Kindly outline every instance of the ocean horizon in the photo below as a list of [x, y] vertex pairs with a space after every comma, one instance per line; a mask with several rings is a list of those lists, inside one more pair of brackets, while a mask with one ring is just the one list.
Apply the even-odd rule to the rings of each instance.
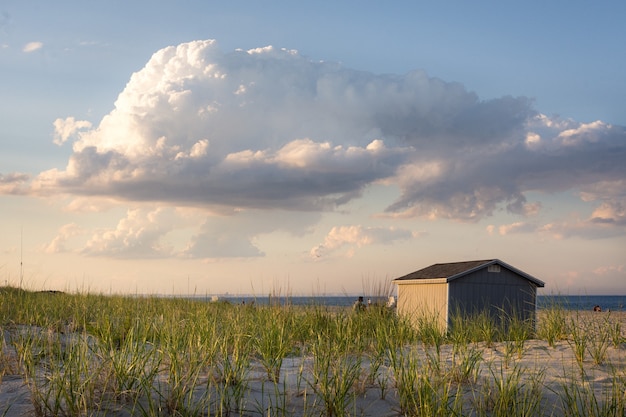
[[[255, 304], [266, 305], [270, 304], [289, 305], [316, 305], [332, 307], [350, 307], [357, 299], [358, 295], [304, 296], [272, 296], [268, 295], [262, 296], [255, 296], [249, 295], [241, 296], [228, 294], [228, 295], [181, 296], [180, 298], [185, 298], [208, 301], [221, 301], [236, 304]], [[603, 311], [626, 311], [626, 295], [537, 295], [537, 306], [539, 310], [551, 307], [558, 306], [566, 310], [592, 310], [596, 306], [600, 306]], [[370, 297], [364, 296], [366, 302], [370, 300], [374, 303], [386, 303], [387, 297]]]

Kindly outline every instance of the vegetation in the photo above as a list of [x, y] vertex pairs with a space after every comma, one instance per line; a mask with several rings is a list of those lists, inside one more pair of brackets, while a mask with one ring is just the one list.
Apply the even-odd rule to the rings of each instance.
[[[434, 319], [425, 316], [411, 322], [376, 302], [363, 311], [319, 306], [294, 306], [289, 304], [245, 305], [184, 299], [31, 292], [7, 287], [0, 289], [0, 327], [5, 337], [0, 344], [0, 384], [4, 375], [20, 375], [30, 391], [34, 413], [39, 416], [74, 416], [127, 414], [145, 416], [194, 416], [263, 415], [348, 416], [369, 414], [363, 399], [372, 397], [407, 416], [465, 415], [472, 416], [551, 415], [557, 410], [559, 415], [624, 415], [626, 379], [623, 369], [615, 368], [612, 387], [600, 392], [592, 387], [582, 365], [587, 360], [595, 366], [607, 366], [607, 350], [622, 348], [621, 328], [608, 316], [599, 324], [568, 320], [564, 311], [556, 305], [544, 311], [535, 332], [535, 323], [522, 322], [514, 317], [491, 321], [485, 313], [471, 317], [452, 316], [450, 333], [438, 328]], [[519, 362], [528, 349], [528, 341], [539, 336], [553, 348], [559, 340], [567, 340], [580, 367], [558, 386], [546, 386], [544, 369], [528, 369]], [[556, 406], [542, 397], [545, 387], [560, 398]]]

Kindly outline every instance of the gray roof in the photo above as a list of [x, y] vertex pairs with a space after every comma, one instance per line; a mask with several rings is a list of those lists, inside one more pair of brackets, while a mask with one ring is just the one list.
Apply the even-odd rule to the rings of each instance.
[[536, 278], [501, 261], [497, 259], [481, 260], [435, 264], [393, 280], [396, 281], [414, 280], [427, 279], [444, 279], [448, 282], [461, 277], [475, 271], [489, 266], [490, 265], [497, 264], [519, 275], [532, 282], [539, 287], [544, 287], [544, 283]]

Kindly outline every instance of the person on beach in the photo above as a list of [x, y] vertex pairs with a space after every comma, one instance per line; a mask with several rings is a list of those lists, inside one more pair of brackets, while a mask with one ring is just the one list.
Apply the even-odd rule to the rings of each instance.
[[358, 298], [355, 302], [353, 306], [353, 310], [356, 311], [364, 311], [366, 307], [365, 303], [364, 302], [363, 296], [359, 296]]
[[594, 306], [593, 311], [596, 312], [601, 312], [602, 310], [600, 306], [599, 305], [595, 305], [597, 306]]

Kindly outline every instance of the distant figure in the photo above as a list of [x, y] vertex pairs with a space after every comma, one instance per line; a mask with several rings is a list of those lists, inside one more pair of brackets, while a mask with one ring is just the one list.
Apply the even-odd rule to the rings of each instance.
[[367, 306], [370, 307], [372, 303], [371, 298], [368, 298], [367, 302]]
[[387, 304], [388, 309], [389, 308], [393, 308], [395, 305], [395, 297], [393, 296], [389, 296]]
[[601, 312], [602, 310], [600, 306], [599, 305], [595, 305], [597, 306], [594, 306], [593, 311], [596, 312]]
[[364, 302], [363, 296], [359, 296], [357, 302], [356, 300], [353, 306], [353, 310], [357, 311], [361, 311], [365, 310], [366, 306]]

